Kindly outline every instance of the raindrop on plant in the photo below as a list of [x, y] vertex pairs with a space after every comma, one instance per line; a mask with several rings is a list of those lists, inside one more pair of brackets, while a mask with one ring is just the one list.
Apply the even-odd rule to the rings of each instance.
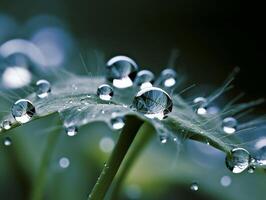
[[51, 91], [51, 87], [50, 83], [46, 80], [40, 80], [36, 82], [36, 88], [37, 86], [36, 95], [40, 98], [44, 98], [48, 96]]
[[4, 139], [4, 145], [7, 146], [11, 146], [12, 145], [12, 141], [11, 138], [7, 137]]
[[164, 87], [169, 88], [175, 86], [176, 82], [176, 78], [177, 76], [176, 72], [172, 69], [164, 69], [161, 73], [160, 77], [159, 78], [160, 85], [161, 83]]
[[11, 127], [11, 122], [8, 120], [4, 120], [2, 123], [2, 128], [5, 130], [9, 130]]
[[142, 70], [138, 72], [135, 80], [135, 83], [138, 87], [139, 85], [141, 89], [143, 89], [147, 87], [152, 87], [152, 84], [154, 80], [154, 75], [151, 71], [147, 70]]
[[107, 101], [111, 100], [111, 97], [112, 99], [114, 93], [113, 92], [113, 88], [110, 86], [106, 84], [102, 84], [104, 85], [99, 86], [97, 90], [97, 94], [101, 100]]
[[69, 167], [70, 163], [69, 159], [65, 157], [63, 157], [59, 159], [59, 165], [61, 168], [65, 168], [64, 169]]
[[139, 91], [135, 97], [133, 101], [133, 108], [134, 108], [139, 112], [143, 114], [147, 117], [152, 119], [156, 118], [161, 120], [166, 117], [166, 115], [172, 111], [173, 104], [172, 101], [171, 97], [163, 90], [159, 88], [155, 87], [151, 87], [149, 88], [145, 88]]
[[199, 189], [199, 185], [198, 184], [194, 182], [194, 183], [191, 184], [190, 189], [190, 190], [194, 191], [198, 191]]
[[236, 148], [232, 150], [231, 151], [226, 157], [226, 165], [228, 169], [234, 173], [240, 173], [247, 169], [249, 167], [251, 159], [251, 157], [248, 151], [242, 148]]
[[125, 56], [118, 56], [111, 58], [107, 63], [107, 79], [112, 82], [113, 86], [117, 88], [127, 88], [132, 86], [137, 73], [138, 67], [136, 63], [130, 58]]
[[228, 134], [232, 134], [236, 132], [237, 124], [237, 120], [234, 118], [232, 117], [228, 117], [224, 119], [222, 123], [222, 127], [224, 132]]
[[124, 116], [119, 116], [113, 115], [113, 117], [111, 119], [112, 128], [116, 130], [119, 130], [123, 128], [125, 124], [125, 121]]
[[199, 115], [203, 115], [207, 114], [207, 110], [206, 106], [207, 100], [203, 97], [198, 97], [194, 99], [193, 102], [195, 104], [196, 108], [196, 113]]
[[65, 130], [68, 136], [71, 136], [69, 137], [77, 135], [78, 131], [78, 128], [75, 126], [68, 126], [70, 127], [66, 127]]
[[25, 123], [31, 120], [32, 118], [36, 113], [35, 108], [32, 103], [28, 100], [24, 99], [19, 99], [21, 100], [16, 101], [13, 105], [11, 109], [11, 111], [12, 115], [17, 122], [21, 123]]

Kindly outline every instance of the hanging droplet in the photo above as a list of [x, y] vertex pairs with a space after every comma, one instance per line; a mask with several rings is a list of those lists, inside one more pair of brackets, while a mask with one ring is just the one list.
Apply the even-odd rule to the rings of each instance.
[[107, 79], [112, 82], [113, 86], [119, 88], [127, 88], [132, 86], [133, 84], [134, 79], [135, 79], [138, 68], [137, 64], [130, 58], [125, 56], [118, 56], [114, 57], [107, 62]]
[[198, 191], [199, 189], [199, 185], [198, 184], [194, 182], [194, 184], [193, 182], [190, 186], [190, 190], [194, 191]]
[[249, 167], [251, 159], [251, 157], [248, 151], [242, 148], [236, 148], [230, 151], [232, 152], [230, 153], [226, 156], [226, 165], [228, 169], [234, 173], [240, 173], [247, 169]]
[[65, 133], [66, 131], [67, 135], [71, 137], [77, 135], [78, 131], [78, 128], [75, 126], [70, 126], [65, 128]]
[[135, 83], [138, 87], [139, 85], [141, 89], [143, 89], [147, 87], [152, 87], [152, 86], [154, 79], [154, 75], [151, 71], [147, 70], [142, 70], [138, 72], [135, 80]]
[[198, 97], [194, 99], [193, 102], [195, 105], [196, 109], [196, 113], [199, 115], [203, 115], [207, 114], [207, 107], [206, 109], [207, 100], [203, 97]]
[[50, 83], [46, 80], [40, 80], [36, 82], [36, 88], [37, 86], [36, 95], [40, 98], [44, 98], [48, 96], [51, 91], [51, 87]]
[[111, 119], [111, 122], [113, 129], [118, 130], [122, 129], [124, 126], [125, 125], [125, 121], [124, 116], [117, 116], [115, 113]]
[[224, 132], [228, 134], [232, 134], [236, 132], [237, 124], [237, 120], [234, 118], [232, 117], [228, 117], [224, 119], [222, 123], [222, 127]]
[[12, 145], [12, 141], [11, 138], [7, 137], [4, 139], [4, 145], [7, 146], [11, 146]]
[[59, 159], [59, 165], [61, 168], [65, 168], [64, 169], [69, 167], [70, 163], [69, 159], [65, 157], [63, 157]]
[[160, 135], [159, 137], [161, 144], [166, 144], [168, 140], [168, 136], [166, 135]]
[[21, 100], [16, 101], [13, 105], [11, 109], [11, 111], [12, 115], [17, 122], [21, 123], [25, 123], [31, 120], [32, 118], [36, 113], [35, 108], [32, 103], [28, 100], [24, 99], [19, 99]]
[[10, 129], [12, 124], [11, 123], [9, 120], [4, 120], [2, 123], [2, 128], [5, 130], [9, 130]]
[[176, 72], [172, 69], [164, 69], [161, 73], [160, 77], [159, 78], [160, 85], [161, 83], [164, 87], [169, 88], [175, 86], [176, 82], [176, 78], [177, 76]]
[[149, 88], [145, 88], [139, 91], [135, 97], [133, 101], [133, 106], [136, 110], [137, 111], [143, 114], [147, 117], [152, 119], [156, 118], [161, 120], [166, 117], [166, 115], [172, 111], [172, 109], [173, 105], [172, 100], [168, 94], [163, 90], [159, 88], [155, 87], [151, 87]]
[[108, 101], [110, 101], [113, 96], [114, 92], [113, 94], [113, 88], [110, 86], [106, 84], [102, 84], [102, 85], [98, 87], [97, 92], [97, 94], [101, 100]]

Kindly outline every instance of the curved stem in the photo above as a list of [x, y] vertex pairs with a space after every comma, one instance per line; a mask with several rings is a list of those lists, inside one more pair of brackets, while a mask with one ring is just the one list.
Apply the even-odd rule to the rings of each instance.
[[40, 165], [35, 181], [33, 183], [33, 187], [31, 195], [31, 200], [40, 200], [44, 198], [44, 190], [47, 173], [51, 158], [59, 136], [58, 131], [59, 130], [60, 131], [61, 130], [60, 128], [56, 128], [55, 131], [53, 131], [49, 134], [45, 148]]
[[105, 165], [97, 181], [88, 198], [88, 200], [100, 200], [104, 199], [105, 196], [123, 160], [129, 148], [135, 137], [137, 132], [141, 125], [142, 125], [143, 121], [133, 116], [128, 116], [126, 120], [126, 124], [122, 132], [121, 133], [117, 143], [109, 159]]
[[113, 188], [111, 194], [111, 200], [117, 200], [119, 196], [121, 188], [122, 185], [128, 173], [133, 166], [133, 164], [136, 160], [142, 151], [146, 146], [154, 134], [155, 130], [153, 126], [146, 122], [142, 126], [138, 132], [135, 140], [132, 147], [127, 154], [125, 159], [122, 164], [121, 168], [115, 180]]

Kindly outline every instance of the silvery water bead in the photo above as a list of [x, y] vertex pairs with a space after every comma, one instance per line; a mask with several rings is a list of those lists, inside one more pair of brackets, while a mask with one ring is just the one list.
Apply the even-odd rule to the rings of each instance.
[[125, 123], [125, 121], [124, 116], [119, 116], [115, 114], [114, 114], [111, 119], [111, 124], [113, 129], [118, 130], [122, 129], [124, 127]]
[[164, 69], [161, 73], [160, 78], [159, 76], [160, 84], [161, 82], [163, 86], [169, 88], [169, 87], [173, 87], [176, 83], [176, 79], [177, 75], [176, 72], [172, 69]]
[[65, 131], [67, 134], [67, 135], [71, 137], [77, 135], [78, 131], [78, 128], [75, 126], [68, 126], [70, 127], [65, 127]]
[[25, 99], [21, 99], [17, 101], [12, 105], [11, 111], [12, 115], [17, 122], [21, 123], [25, 123], [31, 120], [32, 118], [36, 113], [35, 107], [33, 105], [29, 100]]
[[142, 89], [146, 87], [151, 87], [154, 81], [154, 75], [151, 71], [147, 70], [142, 70], [138, 72], [135, 80], [135, 84], [139, 86], [140, 86], [141, 90]]
[[4, 140], [4, 144], [5, 146], [9, 146], [12, 145], [12, 141], [10, 137], [6, 137]]
[[119, 88], [127, 88], [132, 86], [137, 73], [138, 67], [136, 63], [131, 58], [124, 56], [118, 56], [111, 58], [107, 63], [107, 79], [112, 82], [113, 86]]
[[46, 80], [40, 80], [36, 82], [36, 88], [37, 86], [36, 95], [40, 98], [44, 98], [48, 96], [51, 91], [51, 87], [50, 83]]
[[207, 114], [207, 110], [206, 106], [207, 102], [206, 98], [202, 97], [198, 97], [194, 99], [193, 102], [195, 104], [196, 108], [196, 113], [199, 115], [203, 115]]
[[234, 173], [240, 173], [247, 169], [249, 167], [251, 159], [251, 157], [248, 151], [242, 148], [233, 148], [235, 149], [231, 150], [231, 153], [227, 154], [225, 162], [228, 169]]
[[232, 117], [228, 117], [224, 119], [222, 123], [222, 127], [224, 132], [228, 134], [232, 134], [236, 132], [237, 124], [237, 120], [234, 118]]
[[194, 191], [198, 191], [199, 187], [200, 186], [196, 183], [192, 183], [190, 186], [190, 190]]
[[146, 117], [151, 118], [156, 118], [161, 120], [161, 119], [165, 118], [167, 114], [171, 112], [172, 110], [173, 105], [172, 100], [168, 94], [163, 90], [159, 88], [155, 87], [148, 87], [150, 88], [145, 88], [139, 91], [135, 97], [133, 101], [133, 107], [139, 112], [145, 115]]
[[97, 92], [97, 94], [101, 100], [108, 101], [110, 101], [114, 94], [113, 89], [112, 87], [107, 84], [102, 84], [102, 85], [98, 87]]

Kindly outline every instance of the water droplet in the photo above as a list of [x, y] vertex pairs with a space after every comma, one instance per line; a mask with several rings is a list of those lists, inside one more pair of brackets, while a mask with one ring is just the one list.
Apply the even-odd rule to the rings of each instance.
[[119, 88], [127, 88], [132, 86], [133, 84], [134, 79], [135, 79], [138, 68], [137, 64], [130, 58], [125, 56], [118, 56], [114, 57], [107, 62], [107, 79], [112, 82], [113, 86]]
[[113, 88], [110, 86], [106, 84], [102, 84], [102, 85], [98, 87], [97, 92], [97, 94], [101, 100], [107, 101], [111, 100], [111, 97], [112, 99], [114, 93], [113, 92]]
[[63, 157], [59, 159], [59, 165], [61, 168], [65, 168], [64, 169], [69, 167], [70, 163], [69, 159], [65, 157]]
[[125, 123], [125, 121], [124, 116], [119, 116], [113, 115], [113, 117], [111, 119], [111, 124], [113, 128], [113, 129], [118, 130], [122, 129], [124, 127]]
[[194, 183], [191, 184], [190, 189], [190, 190], [194, 191], [198, 191], [199, 189], [199, 185], [198, 184], [194, 182]]
[[234, 148], [226, 157], [226, 165], [228, 169], [234, 173], [240, 173], [247, 169], [249, 166], [251, 159], [251, 157], [248, 151], [242, 148]]
[[230, 176], [223, 176], [220, 180], [221, 185], [225, 187], [226, 187], [230, 186], [232, 181]]
[[77, 135], [78, 131], [78, 128], [75, 126], [68, 126], [70, 127], [66, 127], [65, 130], [68, 136], [73, 136]]
[[172, 111], [172, 109], [173, 105], [172, 100], [168, 94], [163, 90], [159, 88], [155, 87], [151, 87], [149, 88], [145, 88], [139, 91], [135, 97], [133, 101], [133, 107], [139, 112], [145, 115], [146, 117], [151, 118], [156, 118], [161, 120], [166, 117], [166, 115]]
[[254, 165], [250, 165], [248, 168], [248, 173], [252, 174], [253, 173], [255, 172], [256, 167]]
[[257, 165], [266, 166], [266, 146], [264, 146], [258, 150], [255, 154], [255, 158], [252, 163], [253, 165]]
[[113, 139], [109, 137], [103, 137], [100, 141], [99, 146], [102, 151], [106, 153], [110, 153], [113, 149], [115, 144]]
[[28, 100], [24, 99], [19, 99], [21, 100], [16, 101], [13, 105], [11, 109], [11, 111], [12, 115], [17, 122], [21, 123], [25, 123], [31, 120], [32, 118], [36, 113], [35, 108], [32, 103]]
[[166, 144], [168, 140], [168, 136], [166, 135], [160, 135], [159, 137], [161, 144]]
[[2, 123], [2, 128], [5, 130], [9, 130], [10, 129], [12, 124], [11, 123], [9, 120], [4, 120]]
[[203, 97], [198, 97], [194, 99], [193, 102], [195, 104], [196, 108], [196, 113], [199, 115], [203, 115], [207, 114], [207, 110], [206, 106], [207, 100]]
[[142, 70], [138, 72], [135, 80], [135, 84], [139, 86], [140, 86], [141, 90], [142, 89], [149, 87], [152, 87], [152, 84], [154, 80], [154, 75], [151, 71], [147, 70]]
[[7, 137], [4, 139], [4, 145], [7, 146], [11, 146], [12, 145], [12, 141], [11, 138]]
[[176, 76], [177, 76], [176, 72], [172, 69], [164, 69], [161, 73], [160, 78], [159, 76], [160, 83], [162, 83], [164, 87], [169, 88], [175, 86], [176, 82]]
[[236, 132], [237, 122], [238, 121], [234, 118], [232, 117], [228, 117], [224, 119], [222, 123], [223, 131], [228, 134], [232, 134]]
[[37, 86], [36, 95], [40, 98], [44, 98], [48, 96], [51, 91], [51, 87], [50, 83], [46, 80], [40, 80], [36, 82], [36, 88]]

